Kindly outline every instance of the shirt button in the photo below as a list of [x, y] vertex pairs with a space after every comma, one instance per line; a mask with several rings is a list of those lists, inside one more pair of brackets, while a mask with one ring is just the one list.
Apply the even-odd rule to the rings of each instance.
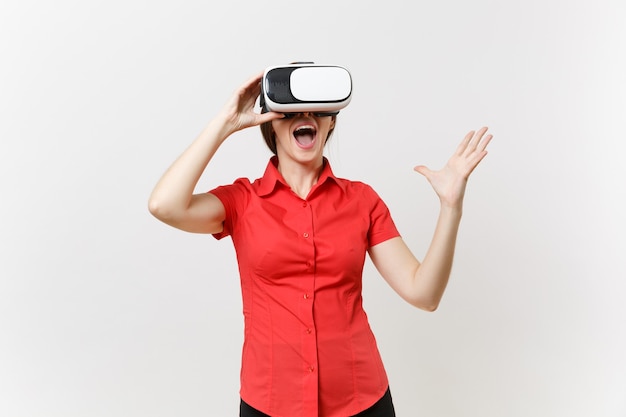
[[307, 334], [311, 334], [312, 333], [312, 329], [311, 328], [307, 328], [306, 331]]
[[308, 204], [306, 203], [308, 202], [303, 202], [302, 205], [302, 207], [306, 208]]
[[306, 238], [310, 237], [309, 236], [309, 235], [306, 231], [304, 234], [303, 232], [303, 237]]
[[309, 299], [310, 297], [310, 295], [308, 294], [304, 294], [303, 297], [305, 299]]
[[307, 368], [310, 373], [314, 372], [315, 368], [312, 366], [310, 366]]

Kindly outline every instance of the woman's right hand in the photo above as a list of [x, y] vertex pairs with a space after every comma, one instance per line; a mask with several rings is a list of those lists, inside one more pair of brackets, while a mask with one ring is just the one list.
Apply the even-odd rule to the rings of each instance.
[[227, 136], [237, 131], [250, 127], [259, 125], [272, 120], [284, 117], [282, 113], [271, 112], [263, 113], [255, 113], [254, 107], [261, 90], [261, 81], [263, 74], [259, 73], [250, 79], [237, 90], [223, 108], [220, 114], [220, 116], [228, 128]]

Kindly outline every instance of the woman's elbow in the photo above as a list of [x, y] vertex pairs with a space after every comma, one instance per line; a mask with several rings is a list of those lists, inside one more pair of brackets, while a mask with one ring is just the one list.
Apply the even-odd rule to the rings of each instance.
[[439, 305], [438, 303], [433, 303], [429, 304], [426, 304], [419, 307], [417, 307], [427, 312], [434, 312], [438, 309]]
[[148, 209], [151, 214], [156, 218], [162, 221], [166, 221], [172, 217], [172, 211], [157, 198], [151, 196], [148, 202]]
[[415, 297], [408, 300], [407, 301], [413, 306], [421, 310], [428, 312], [434, 312], [438, 309], [440, 300], [434, 299], [426, 299], [423, 297]]

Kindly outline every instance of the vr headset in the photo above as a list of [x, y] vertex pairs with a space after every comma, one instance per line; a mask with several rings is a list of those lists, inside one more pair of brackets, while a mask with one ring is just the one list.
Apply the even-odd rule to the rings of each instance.
[[320, 116], [329, 116], [338, 114], [340, 110], [347, 106], [351, 100], [352, 86], [351, 76], [348, 70], [340, 66], [324, 65], [317, 65], [310, 62], [269, 67], [265, 71], [261, 82], [260, 105], [263, 113], [270, 111], [285, 113], [288, 118], [291, 113], [313, 112]]

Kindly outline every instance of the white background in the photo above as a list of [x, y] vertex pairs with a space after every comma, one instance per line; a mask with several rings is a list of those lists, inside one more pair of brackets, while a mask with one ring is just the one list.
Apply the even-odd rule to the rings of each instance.
[[[336, 175], [370, 183], [388, 204], [399, 229], [418, 257], [423, 257], [434, 227], [439, 203], [429, 184], [411, 168], [418, 163], [440, 168], [467, 131], [487, 125], [495, 136], [488, 156], [470, 178], [453, 275], [440, 309], [432, 314], [413, 309], [390, 290], [367, 261], [364, 301], [386, 365], [398, 416], [495, 417], [626, 416], [626, 315], [624, 122], [626, 118], [626, 6], [622, 0], [429, 1], [192, 1], [1, 1], [0, 12], [0, 415], [9, 417], [138, 416], [234, 416], [237, 412], [242, 320], [236, 263], [231, 241], [181, 232], [157, 222], [147, 211], [147, 198], [162, 172], [193, 139], [240, 84], [265, 67], [300, 60], [343, 65], [353, 72], [353, 101], [341, 114], [328, 153]], [[269, 156], [257, 128], [234, 135], [217, 154], [198, 187], [200, 192], [240, 177], [260, 177]]]

